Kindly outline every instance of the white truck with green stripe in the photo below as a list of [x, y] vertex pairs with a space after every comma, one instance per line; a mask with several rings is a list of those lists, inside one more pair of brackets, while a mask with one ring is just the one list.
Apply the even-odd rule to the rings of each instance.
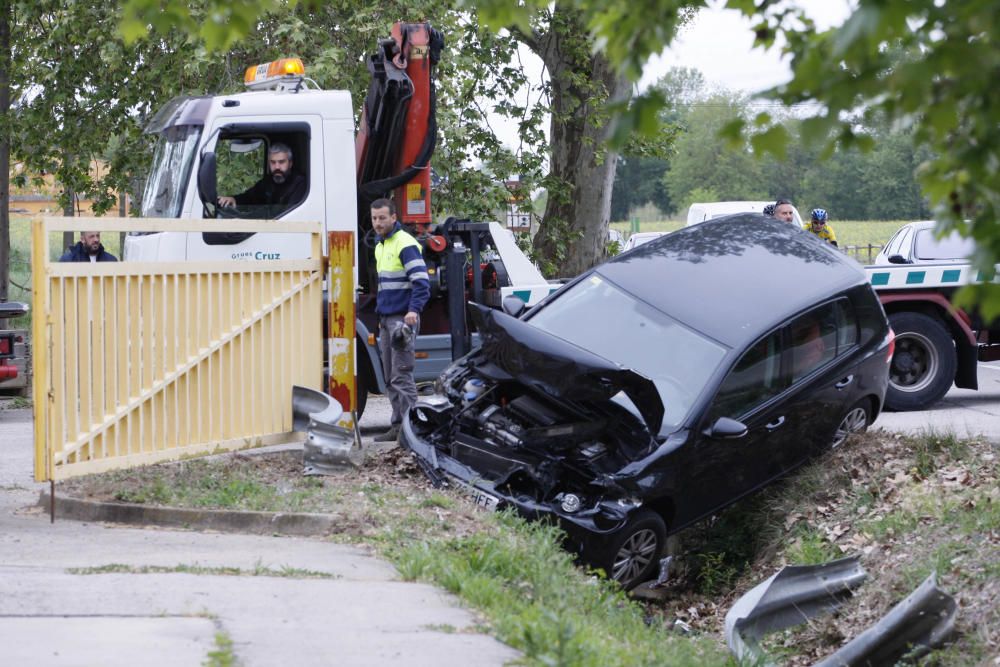
[[[984, 323], [978, 315], [952, 306], [951, 297], [959, 287], [977, 283], [1000, 282], [1000, 264], [993, 273], [981, 271], [966, 263], [922, 263], [917, 251], [892, 244], [908, 228], [922, 223], [911, 223], [894, 236], [886, 248], [893, 248], [886, 261], [893, 263], [866, 267], [866, 272], [882, 303], [896, 337], [894, 353], [890, 368], [890, 383], [886, 398], [886, 407], [901, 411], [926, 409], [945, 395], [953, 384], [963, 388], [978, 389], [978, 362], [1000, 360], [1000, 322]], [[911, 234], [911, 244], [915, 249], [919, 234]], [[916, 227], [918, 232], [931, 227]]]

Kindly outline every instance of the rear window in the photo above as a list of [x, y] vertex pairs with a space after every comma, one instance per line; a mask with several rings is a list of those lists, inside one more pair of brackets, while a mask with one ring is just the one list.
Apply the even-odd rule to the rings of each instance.
[[925, 229], [918, 232], [916, 238], [914, 255], [919, 260], [961, 260], [968, 259], [974, 251], [974, 243], [969, 239], [965, 238], [954, 232], [941, 239], [936, 239], [932, 229]]

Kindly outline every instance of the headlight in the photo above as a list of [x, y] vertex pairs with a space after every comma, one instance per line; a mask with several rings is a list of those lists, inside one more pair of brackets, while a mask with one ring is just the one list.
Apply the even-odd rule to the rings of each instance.
[[580, 498], [576, 494], [568, 493], [562, 497], [561, 506], [562, 510], [567, 513], [576, 513], [581, 507], [582, 503]]

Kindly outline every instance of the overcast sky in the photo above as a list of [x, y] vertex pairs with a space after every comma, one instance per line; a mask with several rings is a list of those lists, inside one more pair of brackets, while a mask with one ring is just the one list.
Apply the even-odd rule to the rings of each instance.
[[[710, 8], [701, 11], [692, 23], [683, 29], [669, 50], [652, 58], [645, 68], [639, 88], [644, 88], [656, 81], [672, 67], [688, 67], [700, 70], [710, 87], [721, 87], [734, 91], [758, 92], [789, 80], [791, 76], [787, 59], [782, 59], [779, 44], [767, 51], [753, 48], [753, 25], [737, 11], [720, 9], [723, 0], [710, 0]], [[841, 24], [849, 15], [856, 0], [786, 0], [804, 9], [821, 29]], [[491, 124], [505, 145], [514, 148], [519, 144], [516, 124], [491, 114]], [[529, 71], [529, 76], [541, 76], [541, 62], [525, 47], [521, 47], [521, 56]]]
[[[753, 48], [753, 37], [752, 23], [736, 11], [718, 9], [722, 2], [716, 0], [710, 9], [701, 11], [693, 22], [682, 30], [668, 51], [650, 60], [639, 87], [645, 87], [654, 82], [672, 67], [688, 67], [700, 70], [709, 83], [729, 89], [757, 92], [789, 80], [791, 76], [787, 60], [780, 57], [780, 44], [767, 51]], [[793, 0], [792, 4], [803, 7], [821, 30], [839, 25], [849, 16], [854, 0]]]

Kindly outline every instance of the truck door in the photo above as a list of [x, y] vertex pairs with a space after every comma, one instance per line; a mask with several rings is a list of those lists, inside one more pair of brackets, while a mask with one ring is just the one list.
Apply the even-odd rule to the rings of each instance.
[[[247, 196], [274, 182], [268, 166], [270, 156], [277, 149], [287, 149], [290, 165], [289, 172], [282, 179], [305, 179], [305, 194], [283, 202], [241, 202], [231, 207], [203, 203], [195, 196], [189, 217], [241, 218], [259, 220], [325, 220], [323, 133], [321, 119], [317, 117], [299, 117], [295, 122], [268, 122], [266, 118], [217, 119], [218, 138], [214, 147], [216, 162], [216, 190], [219, 196]], [[308, 257], [310, 250], [308, 238], [300, 234], [280, 234], [220, 233], [207, 232], [200, 234], [187, 234], [187, 260], [212, 259], [235, 259], [261, 261]]]

